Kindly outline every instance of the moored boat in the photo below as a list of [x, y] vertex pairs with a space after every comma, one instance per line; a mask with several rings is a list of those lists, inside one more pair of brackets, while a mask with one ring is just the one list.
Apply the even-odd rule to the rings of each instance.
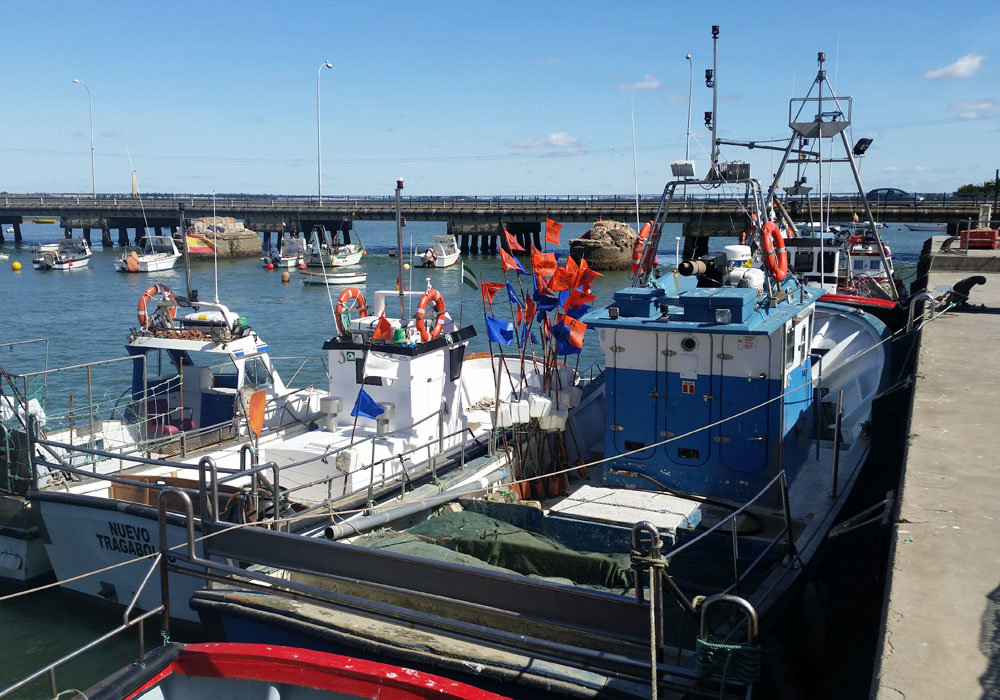
[[131, 272], [135, 273], [164, 271], [172, 269], [181, 255], [177, 248], [172, 236], [147, 235], [143, 248], [129, 248], [116, 258], [115, 267], [120, 272]]
[[339, 286], [365, 283], [368, 274], [362, 269], [353, 270], [337, 268], [339, 272], [319, 272], [307, 270], [301, 270], [301, 278], [302, 284], [312, 286]]
[[39, 246], [38, 253], [33, 259], [33, 267], [37, 270], [59, 270], [63, 271], [81, 269], [87, 266], [92, 256], [91, 250], [86, 240], [82, 238], [78, 239], [61, 239], [57, 244], [46, 244]]
[[417, 267], [430, 267], [443, 268], [454, 264], [459, 260], [460, 252], [454, 235], [435, 235], [431, 245], [422, 252], [413, 255], [413, 264]]
[[310, 246], [306, 248], [304, 256], [305, 264], [310, 267], [328, 268], [335, 267], [343, 267], [357, 265], [366, 252], [364, 246], [361, 242], [353, 243], [341, 242], [339, 238], [340, 233], [336, 231], [332, 232], [330, 241], [326, 242], [327, 234], [324, 227], [318, 226], [312, 231]]
[[303, 264], [306, 250], [305, 239], [297, 236], [286, 236], [281, 239], [279, 247], [268, 254], [261, 257], [262, 262], [266, 265], [270, 264], [277, 268], [296, 268]]

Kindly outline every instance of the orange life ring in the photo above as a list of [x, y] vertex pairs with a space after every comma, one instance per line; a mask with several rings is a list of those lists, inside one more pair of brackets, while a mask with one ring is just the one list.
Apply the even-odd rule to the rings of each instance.
[[[166, 302], [175, 302], [175, 296], [167, 285], [153, 284], [148, 287], [140, 297], [137, 309], [137, 316], [141, 327], [145, 328], [148, 320], [147, 309], [148, 303], [160, 294]], [[176, 317], [177, 309], [176, 302], [168, 308], [168, 313], [172, 321]]]
[[[439, 291], [434, 289], [428, 289], [421, 298], [416, 311], [415, 318], [418, 331], [423, 342], [438, 338], [444, 328], [446, 306], [443, 297]], [[427, 331], [424, 321], [427, 305], [432, 301], [434, 301], [437, 319], [435, 324], [430, 332]]]
[[846, 243], [854, 245], [857, 244], [864, 244], [865, 240], [864, 236], [857, 234], [849, 236]]
[[788, 269], [788, 258], [784, 244], [784, 239], [777, 224], [769, 220], [764, 224], [761, 234], [761, 245], [764, 256], [764, 263], [769, 273], [779, 282], [783, 281], [787, 275]]
[[[338, 298], [335, 310], [335, 322], [340, 334], [345, 336], [349, 334], [348, 330], [344, 327], [343, 315], [355, 309], [359, 309], [359, 317], [362, 318], [368, 316], [368, 311], [363, 294], [357, 287], [348, 287], [342, 291]], [[357, 304], [350, 308], [347, 308], [347, 304], [351, 301], [357, 299]]]
[[639, 269], [643, 246], [645, 242], [652, 230], [653, 221], [648, 221], [641, 229], [635, 242], [632, 257], [632, 275], [636, 275]]

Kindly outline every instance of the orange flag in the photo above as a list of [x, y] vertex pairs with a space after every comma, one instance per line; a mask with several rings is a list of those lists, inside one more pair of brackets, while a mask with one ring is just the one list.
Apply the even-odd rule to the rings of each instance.
[[602, 273], [590, 269], [585, 259], [581, 257], [581, 261], [578, 270], [578, 282], [577, 286], [583, 286], [585, 289], [588, 288], [595, 278], [602, 276]]
[[504, 283], [495, 283], [483, 282], [480, 289], [484, 300], [487, 302], [492, 310], [492, 302], [495, 294], [498, 290], [506, 288]]
[[550, 253], [543, 253], [539, 251], [532, 245], [531, 250], [531, 264], [535, 272], [538, 276], [547, 280], [555, 273], [557, 266], [556, 258], [554, 254]]
[[499, 252], [503, 271], [519, 270], [525, 273], [524, 269], [516, 259], [508, 253], [502, 249]]
[[391, 341], [393, 333], [393, 327], [383, 314], [380, 318], [372, 335], [372, 340], [376, 340]]
[[553, 274], [548, 284], [548, 288], [553, 292], [569, 290], [573, 288], [574, 278], [566, 268], [558, 267]]
[[515, 251], [526, 252], [524, 248], [518, 242], [514, 236], [507, 231], [506, 227], [504, 227], [503, 232], [509, 247], [510, 251]]
[[546, 242], [557, 246], [560, 244], [559, 239], [559, 233], [563, 225], [547, 217], [545, 235]]

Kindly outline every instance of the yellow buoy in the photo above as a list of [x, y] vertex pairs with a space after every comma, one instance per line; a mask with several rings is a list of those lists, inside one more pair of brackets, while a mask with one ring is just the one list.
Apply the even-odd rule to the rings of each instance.
[[13, 271], [18, 272], [21, 270], [21, 263], [17, 261], [13, 261], [15, 262], [12, 262], [11, 267]]
[[290, 273], [287, 271], [283, 271], [281, 278], [282, 282], [287, 284], [290, 280]]
[[403, 268], [405, 270], [411, 269], [409, 263], [404, 263]]

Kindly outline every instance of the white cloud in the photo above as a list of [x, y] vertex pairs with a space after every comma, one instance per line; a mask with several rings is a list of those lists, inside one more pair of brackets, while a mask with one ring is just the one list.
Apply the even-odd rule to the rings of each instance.
[[512, 148], [563, 148], [561, 149], [576, 148], [579, 144], [579, 139], [567, 132], [554, 132], [545, 137], [537, 138], [529, 138], [513, 139], [509, 141], [507, 145]]
[[890, 166], [882, 168], [882, 171], [888, 173], [895, 172], [899, 169], [895, 166]]
[[627, 91], [652, 90], [658, 90], [661, 86], [661, 80], [656, 76], [652, 74], [645, 74], [642, 80], [634, 83], [619, 83], [615, 86], [618, 90]]
[[913, 167], [914, 172], [927, 172], [932, 170], [932, 168], [933, 167], [929, 166], [918, 165]]
[[562, 68], [564, 64], [563, 60], [559, 58], [547, 58], [545, 61], [546, 64], [556, 68]]
[[980, 98], [982, 99], [969, 100], [949, 105], [949, 108], [958, 112], [960, 117], [971, 120], [994, 116], [1000, 114], [1000, 103], [990, 98]]
[[670, 104], [678, 104], [685, 103], [689, 100], [687, 95], [673, 95], [668, 98], [667, 102]]
[[954, 62], [942, 68], [928, 71], [922, 77], [929, 80], [946, 79], [967, 78], [973, 76], [980, 68], [985, 56], [978, 54], [968, 54], [958, 59]]

